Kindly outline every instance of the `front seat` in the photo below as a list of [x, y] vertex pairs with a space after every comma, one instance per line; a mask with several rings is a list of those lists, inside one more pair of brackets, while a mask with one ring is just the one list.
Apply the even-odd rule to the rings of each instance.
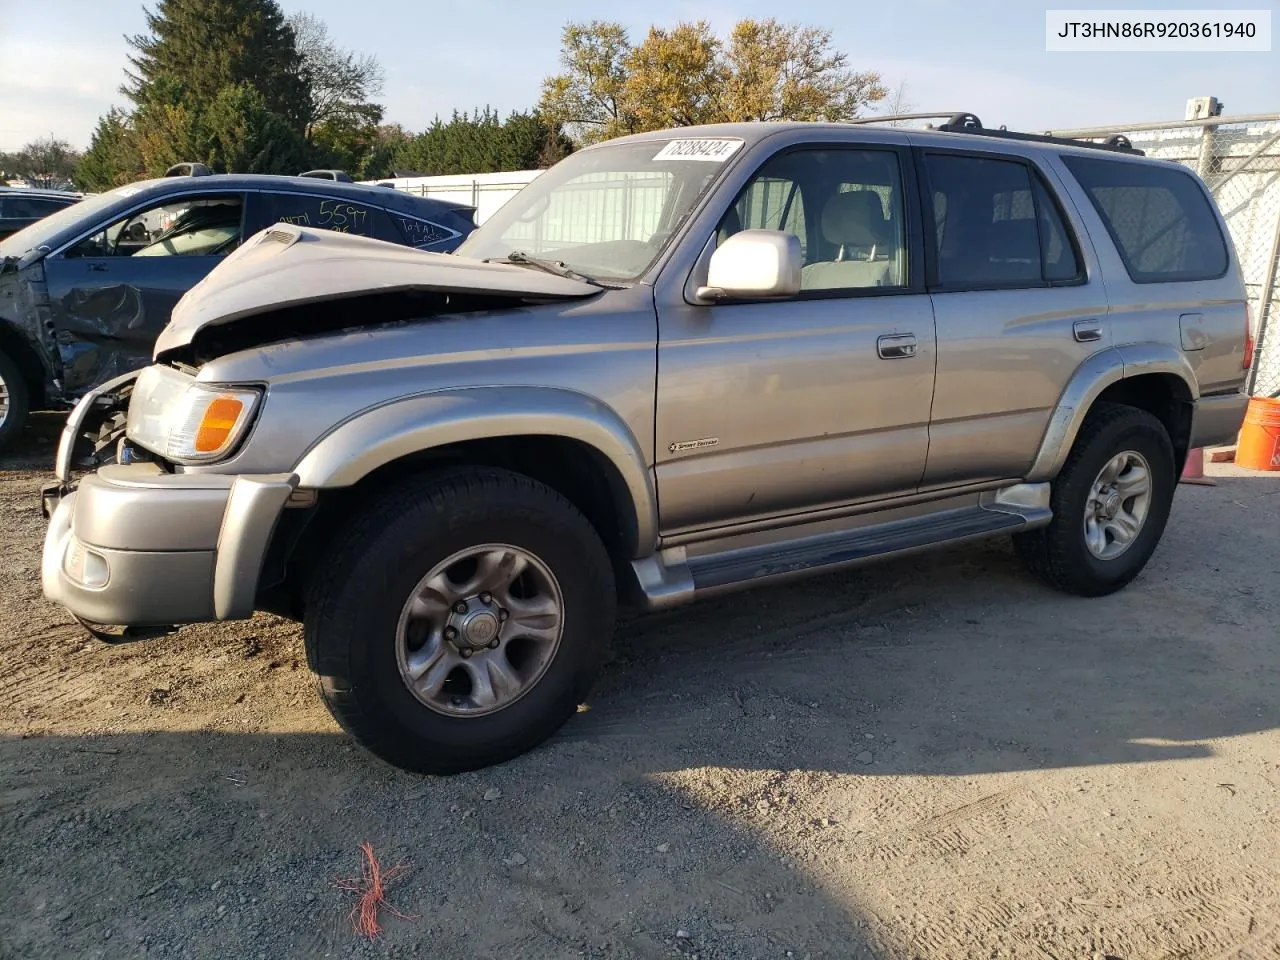
[[852, 191], [835, 194], [828, 202], [822, 212], [821, 225], [824, 238], [839, 248], [835, 261], [820, 261], [806, 265], [802, 271], [802, 288], [826, 289], [872, 287], [892, 284], [891, 269], [896, 259], [891, 229], [885, 218], [879, 195], [870, 191]]

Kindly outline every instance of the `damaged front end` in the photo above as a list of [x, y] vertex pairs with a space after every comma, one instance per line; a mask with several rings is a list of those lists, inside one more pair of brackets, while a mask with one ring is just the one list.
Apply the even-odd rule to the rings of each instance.
[[[196, 367], [215, 357], [300, 336], [324, 334], [358, 326], [375, 326], [435, 316], [593, 297], [603, 290], [597, 283], [542, 272], [522, 266], [420, 251], [384, 241], [281, 223], [252, 237], [181, 298], [155, 344], [156, 361], [177, 361]], [[360, 301], [359, 311], [349, 309], [353, 301]]]
[[141, 371], [135, 370], [112, 378], [80, 398], [71, 411], [61, 433], [55, 461], [55, 480], [43, 487], [41, 493], [42, 511], [46, 520], [51, 518], [59, 502], [76, 487], [71, 476], [76, 469], [93, 469], [109, 462], [131, 462], [134, 456], [124, 441], [128, 407], [133, 385]]

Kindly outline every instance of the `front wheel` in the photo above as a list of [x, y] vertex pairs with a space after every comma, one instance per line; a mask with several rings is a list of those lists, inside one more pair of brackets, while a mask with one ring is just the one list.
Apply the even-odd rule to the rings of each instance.
[[1117, 404], [1103, 404], [1090, 413], [1060, 473], [1052, 484], [1051, 505], [1053, 519], [1047, 527], [1014, 536], [1015, 550], [1033, 572], [1062, 591], [1084, 596], [1103, 596], [1123, 588], [1141, 572], [1157, 547], [1168, 519], [1177, 480], [1173, 446], [1162, 422], [1144, 410]]
[[18, 365], [7, 355], [0, 351], [0, 453], [16, 441], [21, 434], [27, 420], [29, 411], [29, 396], [27, 384]]
[[321, 562], [309, 588], [304, 634], [325, 702], [340, 725], [371, 751], [398, 767], [422, 773], [451, 774], [502, 762], [525, 752], [550, 736], [574, 713], [594, 681], [613, 629], [616, 594], [610, 559], [593, 527], [573, 505], [546, 486], [514, 473], [487, 469], [459, 471], [417, 480], [384, 493], [355, 519]]

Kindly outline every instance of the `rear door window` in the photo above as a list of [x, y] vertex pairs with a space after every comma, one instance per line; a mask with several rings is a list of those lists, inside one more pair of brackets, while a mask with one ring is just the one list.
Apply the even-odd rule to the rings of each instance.
[[281, 222], [363, 236], [402, 242], [384, 209], [361, 201], [297, 193], [263, 193], [252, 195], [250, 216], [255, 232]]
[[934, 223], [933, 251], [938, 286], [946, 289], [1028, 287], [1074, 281], [1081, 277], [1080, 262], [1067, 225], [1057, 203], [1040, 178], [1027, 164], [1019, 160], [928, 152], [925, 159]]
[[1064, 163], [1084, 189], [1115, 244], [1131, 279], [1138, 284], [1214, 279], [1224, 275], [1230, 262], [1226, 243], [1205, 192], [1191, 174], [1173, 169], [1142, 163], [1078, 156], [1063, 156]]

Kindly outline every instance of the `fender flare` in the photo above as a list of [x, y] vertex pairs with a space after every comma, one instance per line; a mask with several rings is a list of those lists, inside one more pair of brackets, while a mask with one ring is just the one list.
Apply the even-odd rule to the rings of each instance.
[[1091, 355], [1075, 371], [1063, 392], [1049, 420], [1039, 449], [1026, 478], [1027, 482], [1042, 482], [1054, 479], [1067, 457], [1086, 416], [1099, 396], [1109, 387], [1123, 379], [1150, 374], [1167, 374], [1175, 376], [1185, 385], [1191, 401], [1198, 400], [1199, 392], [1194, 371], [1181, 351], [1174, 346], [1158, 343], [1140, 343], [1108, 348]]
[[621, 505], [632, 512], [638, 554], [650, 553], [657, 541], [657, 500], [652, 471], [638, 439], [613, 408], [588, 395], [560, 388], [495, 386], [461, 388], [411, 396], [365, 410], [348, 419], [312, 445], [295, 468], [299, 488], [320, 489], [350, 487], [383, 465], [419, 452], [459, 442], [513, 436], [547, 436], [575, 440], [597, 451], [618, 473], [631, 503]]

